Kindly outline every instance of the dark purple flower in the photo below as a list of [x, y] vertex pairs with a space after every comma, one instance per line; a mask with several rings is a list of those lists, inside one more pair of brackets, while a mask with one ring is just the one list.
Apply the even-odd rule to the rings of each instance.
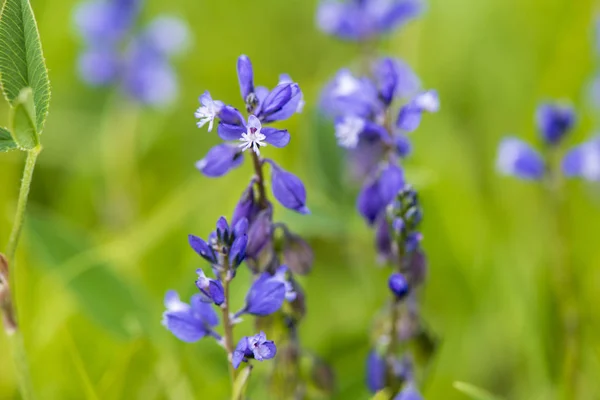
[[248, 244], [246, 248], [246, 256], [249, 258], [257, 258], [266, 245], [272, 241], [272, 207], [269, 207], [261, 211], [260, 211], [254, 220], [250, 225], [248, 232]]
[[249, 222], [251, 222], [255, 219], [257, 212], [257, 205], [255, 201], [254, 188], [254, 182], [252, 181], [249, 185], [244, 191], [234, 210], [232, 218], [232, 224], [235, 225], [239, 220], [245, 219]]
[[264, 272], [257, 278], [251, 287], [246, 297], [246, 304], [243, 310], [239, 314], [247, 313], [257, 316], [264, 316], [272, 314], [280, 309], [288, 294], [289, 287], [281, 273], [272, 275], [268, 272]]
[[319, 6], [317, 17], [317, 23], [324, 32], [346, 40], [364, 40], [376, 35], [387, 33], [401, 26], [421, 13], [423, 7], [421, 1], [415, 0], [351, 0], [344, 2], [329, 0], [323, 0]]
[[163, 314], [162, 324], [179, 339], [185, 342], [195, 342], [208, 335], [218, 338], [220, 337], [211, 329], [219, 323], [217, 315], [210, 304], [202, 301], [200, 295], [194, 295], [191, 300], [191, 304], [187, 304], [180, 301], [178, 294], [174, 291], [168, 291], [165, 297], [165, 305], [167, 309]]
[[217, 263], [215, 252], [209, 244], [199, 237], [190, 234], [188, 237], [189, 243], [193, 250], [206, 260], [212, 264]]
[[228, 225], [227, 219], [223, 216], [222, 216], [217, 220], [216, 227], [216, 234], [218, 239], [222, 242], [227, 244], [230, 240], [229, 223]]
[[570, 131], [575, 123], [575, 110], [569, 105], [562, 105], [545, 103], [538, 106], [536, 113], [536, 122], [543, 139], [550, 145], [555, 145], [559, 143], [566, 133]]
[[397, 396], [394, 397], [394, 400], [423, 400], [423, 398], [413, 383], [409, 383], [399, 392]]
[[207, 278], [202, 269], [197, 269], [196, 271], [198, 278], [196, 281], [196, 285], [201, 292], [203, 300], [207, 302], [213, 302], [218, 306], [222, 304], [225, 300], [224, 295], [224, 290], [222, 285], [220, 281], [208, 278]]
[[532, 148], [526, 143], [516, 138], [510, 137], [502, 140], [499, 147], [497, 161], [497, 170], [503, 174], [516, 176], [523, 179], [532, 180], [539, 180], [545, 175], [545, 168], [544, 161], [537, 151]]
[[396, 297], [400, 299], [404, 297], [408, 293], [409, 289], [409, 285], [406, 279], [403, 274], [398, 273], [394, 273], [389, 277], [388, 284], [389, 288]]
[[390, 105], [394, 98], [403, 98], [412, 96], [417, 92], [420, 86], [420, 82], [418, 78], [410, 68], [403, 62], [399, 60], [391, 58], [383, 58], [374, 63], [373, 68], [373, 74], [380, 97], [386, 105]]
[[237, 369], [242, 362], [246, 362], [250, 359], [254, 359], [260, 361], [271, 359], [277, 354], [277, 349], [273, 341], [268, 341], [264, 332], [260, 332], [259, 334], [248, 337], [243, 337], [238, 343], [232, 357], [232, 365]]
[[243, 154], [240, 148], [229, 144], [219, 144], [210, 149], [204, 158], [200, 160], [196, 163], [196, 168], [202, 172], [205, 176], [212, 177], [219, 177], [224, 175], [232, 169], [241, 165], [244, 159]]
[[254, 91], [253, 71], [252, 64], [249, 58], [245, 55], [241, 55], [237, 61], [237, 70], [238, 78], [242, 99], [247, 103], [249, 97]]
[[[245, 233], [241, 235], [236, 237], [231, 246], [231, 249], [229, 255], [229, 263], [232, 268], [237, 268], [244, 260], [246, 256], [246, 250], [248, 242], [248, 237]], [[242, 221], [246, 221], [245, 219]]]
[[434, 89], [429, 91], [423, 92], [414, 97], [413, 100], [401, 108], [398, 116], [396, 125], [400, 129], [407, 132], [411, 132], [417, 129], [420, 124], [422, 113], [425, 112], [433, 113], [439, 111], [439, 100], [437, 92]]
[[306, 205], [306, 190], [301, 180], [296, 176], [289, 172], [284, 170], [271, 160], [267, 160], [271, 165], [271, 179], [273, 195], [284, 207], [295, 211], [301, 214], [307, 214], [310, 212]]
[[406, 157], [412, 152], [412, 145], [410, 141], [406, 135], [397, 135], [395, 143], [396, 147], [396, 151], [399, 157], [405, 158]]
[[366, 375], [368, 388], [373, 394], [385, 388], [386, 384], [386, 364], [385, 359], [378, 354], [374, 349], [369, 354], [367, 358]]
[[364, 184], [357, 200], [357, 207], [359, 211], [371, 226], [375, 222], [377, 218], [385, 208], [394, 198], [397, 194], [404, 186], [404, 175], [401, 168], [397, 165], [393, 163], [389, 163], [381, 170], [376, 178], [368, 181]]
[[562, 161], [562, 170], [566, 177], [580, 177], [586, 180], [594, 182], [600, 181], [600, 137], [596, 137], [589, 141], [579, 145], [570, 150], [564, 157]]
[[119, 54], [110, 48], [90, 48], [82, 53], [78, 58], [78, 71], [81, 78], [88, 84], [94, 86], [102, 86], [113, 83], [118, 76], [120, 69], [120, 65]]
[[287, 119], [297, 112], [299, 105], [303, 98], [303, 95], [297, 83], [284, 82], [277, 85], [264, 99], [260, 101], [260, 109], [257, 114], [260, 119], [267, 123]]

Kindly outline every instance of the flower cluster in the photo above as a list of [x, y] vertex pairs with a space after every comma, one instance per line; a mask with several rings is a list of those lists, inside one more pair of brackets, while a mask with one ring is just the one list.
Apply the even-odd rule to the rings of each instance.
[[[423, 334], [424, 330], [417, 311], [416, 290], [425, 278], [426, 260], [420, 244], [423, 235], [417, 230], [423, 216], [416, 191], [407, 184], [401, 162], [413, 151], [408, 135], [419, 127], [424, 113], [436, 113], [440, 106], [436, 90], [423, 90], [419, 79], [407, 64], [397, 59], [385, 57], [361, 63], [369, 68], [358, 75], [347, 69], [341, 69], [325, 87], [321, 99], [321, 109], [335, 122], [335, 135], [340, 146], [348, 150], [348, 157], [354, 176], [363, 183], [357, 199], [357, 210], [368, 224], [375, 227], [375, 242], [380, 259], [393, 269], [389, 278], [390, 302], [381, 321], [382, 329], [376, 330], [374, 348], [367, 359], [367, 381], [369, 389], [375, 392], [387, 387], [397, 394], [396, 399], [420, 399], [414, 376], [415, 366], [410, 351], [403, 351], [409, 341], [418, 341], [417, 336]], [[325, 32], [350, 40], [365, 40], [390, 31], [422, 13], [423, 5], [420, 1], [404, 0], [351, 1], [344, 2], [323, 1], [319, 9], [317, 22]]]
[[74, 12], [75, 25], [86, 46], [78, 58], [78, 71], [82, 80], [91, 86], [106, 86], [118, 83], [127, 95], [143, 104], [154, 106], [164, 106], [175, 100], [178, 90], [176, 75], [170, 64], [170, 58], [184, 50], [188, 43], [188, 33], [187, 26], [177, 18], [169, 16], [160, 16], [151, 21], [147, 27], [137, 34], [132, 33], [141, 8], [141, 0], [91, 0], [79, 5]]
[[368, 39], [380, 34], [387, 33], [401, 26], [409, 20], [418, 16], [423, 11], [423, 3], [419, 0], [349, 0], [341, 2], [336, 0], [326, 0], [320, 3], [317, 15], [317, 22], [320, 28], [325, 32], [343, 39], [356, 41]]
[[[260, 361], [273, 358], [278, 350], [286, 352], [291, 345], [298, 350], [296, 326], [305, 313], [305, 299], [303, 291], [293, 275], [305, 275], [312, 269], [313, 253], [308, 243], [282, 223], [273, 221], [273, 205], [267, 195], [264, 166], [268, 164], [271, 170], [270, 185], [274, 197], [282, 206], [302, 214], [308, 214], [305, 186], [298, 177], [282, 168], [275, 161], [261, 157], [261, 150], [270, 145], [277, 148], [285, 147], [291, 140], [288, 130], [266, 126], [271, 123], [284, 120], [301, 111], [304, 104], [303, 95], [298, 85], [288, 75], [282, 75], [274, 89], [254, 85], [253, 68], [249, 57], [242, 55], [237, 60], [237, 71], [242, 100], [247, 116], [233, 106], [214, 99], [207, 90], [199, 97], [200, 105], [195, 114], [198, 128], [207, 126], [209, 133], [217, 124], [217, 134], [224, 141], [210, 149], [204, 158], [196, 163], [196, 168], [207, 177], [220, 177], [242, 164], [247, 153], [251, 157], [254, 175], [244, 190], [229, 222], [224, 218], [219, 219], [215, 231], [205, 240], [190, 234], [189, 241], [192, 248], [211, 265], [212, 275], [199, 268], [196, 284], [199, 293], [194, 296], [190, 305], [183, 304], [169, 293], [163, 323], [178, 338], [185, 341], [194, 341], [206, 336], [214, 337], [227, 349], [233, 367], [238, 368], [241, 363], [254, 359]], [[242, 262], [248, 266], [253, 275], [253, 281], [247, 293], [245, 303], [237, 312], [230, 312], [229, 286]], [[256, 317], [258, 335], [242, 337], [234, 349], [232, 327], [244, 314]], [[281, 321], [290, 334], [286, 337], [276, 337], [274, 341], [268, 340], [263, 328], [270, 336], [269, 327], [275, 321]], [[211, 304], [221, 308], [224, 334], [214, 332], [218, 322]], [[266, 324], [262, 317], [271, 316]]]
[[[497, 161], [497, 170], [504, 175], [512, 175], [527, 180], [541, 180], [549, 178], [550, 170], [549, 166], [550, 160], [546, 159], [537, 151], [524, 141], [514, 137], [506, 137], [499, 145]], [[565, 137], [572, 129], [576, 121], [575, 112], [571, 106], [558, 104], [544, 103], [538, 107], [536, 115], [537, 126], [543, 145], [552, 152], [556, 151]], [[596, 137], [571, 149], [562, 157], [561, 164], [562, 173], [566, 177], [580, 177], [589, 181], [600, 181], [600, 137]]]

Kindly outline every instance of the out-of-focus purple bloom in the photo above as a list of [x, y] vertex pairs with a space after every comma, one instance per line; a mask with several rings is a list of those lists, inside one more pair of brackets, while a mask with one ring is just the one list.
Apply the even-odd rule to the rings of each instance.
[[246, 255], [250, 258], [257, 258], [260, 253], [271, 240], [272, 224], [272, 207], [268, 207], [258, 213], [256, 217], [250, 225], [248, 233], [248, 245], [246, 249]]
[[253, 115], [249, 115], [247, 124], [237, 125], [228, 124], [222, 121], [218, 124], [218, 134], [224, 140], [235, 140], [242, 142], [239, 146], [243, 150], [252, 149], [257, 155], [261, 154], [259, 148], [267, 145], [267, 143], [279, 148], [285, 147], [290, 142], [290, 136], [288, 130], [279, 130], [275, 128], [267, 127], [263, 127], [259, 119]]
[[221, 111], [224, 105], [221, 101], [213, 101], [209, 91], [205, 91], [199, 98], [199, 101], [201, 105], [197, 110], [194, 115], [199, 120], [197, 123], [198, 128], [202, 128], [207, 122], [209, 124], [208, 129], [209, 132], [212, 131], [214, 119]]
[[375, 393], [385, 388], [386, 372], [386, 363], [384, 359], [373, 349], [369, 354], [367, 358], [366, 372], [367, 384], [369, 390], [373, 393]]
[[167, 309], [163, 314], [162, 324], [179, 339], [185, 342], [195, 342], [208, 335], [218, 338], [218, 335], [211, 329], [219, 323], [216, 313], [209, 303], [202, 302], [200, 295], [194, 295], [191, 299], [191, 304], [187, 304], [180, 301], [178, 294], [174, 291], [168, 291], [165, 297], [165, 305]]
[[189, 31], [188, 27], [181, 19], [171, 16], [163, 15], [153, 19], [145, 30], [142, 35], [143, 39], [161, 54], [169, 56], [178, 54], [183, 52], [189, 47]]
[[232, 357], [232, 365], [237, 369], [242, 362], [246, 362], [250, 359], [256, 359], [257, 361], [261, 361], [271, 359], [276, 356], [277, 350], [273, 341], [268, 341], [264, 332], [260, 332], [259, 334], [248, 337], [243, 337], [238, 343]]
[[393, 273], [388, 280], [388, 285], [393, 294], [399, 299], [404, 297], [408, 293], [409, 289], [409, 285], [407, 280], [403, 274], [397, 273]]
[[209, 177], [219, 177], [224, 175], [232, 169], [238, 167], [243, 161], [243, 154], [239, 147], [228, 144], [220, 144], [212, 148], [203, 159], [199, 160], [196, 164], [196, 168]]
[[222, 285], [220, 281], [208, 278], [205, 274], [202, 269], [197, 269], [196, 274], [197, 272], [198, 278], [196, 281], [196, 285], [201, 292], [203, 300], [207, 302], [213, 302], [217, 305], [221, 305], [225, 301], [224, 294], [224, 290]]
[[308, 214], [309, 210], [306, 206], [306, 191], [303, 183], [298, 177], [289, 172], [284, 170], [271, 160], [267, 160], [271, 165], [271, 179], [273, 195], [284, 207], [295, 211], [301, 214]]
[[596, 137], [596, 138], [577, 146], [570, 150], [564, 157], [562, 163], [562, 170], [566, 177], [580, 177], [589, 181], [600, 181], [600, 137]]
[[188, 236], [189, 243], [193, 250], [207, 261], [213, 264], [217, 263], [217, 260], [215, 252], [209, 244], [199, 237], [192, 235]]
[[368, 223], [372, 225], [385, 208], [394, 198], [398, 192], [404, 185], [404, 175], [401, 168], [397, 164], [389, 163], [380, 171], [375, 179], [365, 182], [357, 200], [357, 207], [362, 216], [366, 219]]
[[500, 173], [507, 175], [512, 175], [523, 179], [532, 180], [539, 180], [545, 175], [545, 168], [544, 161], [538, 152], [532, 148], [526, 143], [514, 137], [509, 137], [502, 140], [499, 147], [497, 161], [497, 168]]
[[359, 135], [363, 132], [366, 122], [363, 118], [352, 116], [346, 116], [337, 120], [335, 126], [335, 135], [340, 146], [346, 148], [355, 148], [359, 141]]
[[566, 134], [571, 130], [575, 122], [575, 110], [569, 105], [563, 105], [544, 103], [539, 106], [536, 112], [536, 123], [544, 141], [551, 145], [555, 145], [559, 143], [564, 136]]
[[420, 244], [423, 239], [423, 235], [419, 232], [410, 232], [412, 233], [408, 234], [405, 240], [405, 249], [407, 253], [411, 253], [419, 249]]
[[[295, 111], [296, 113], [300, 113], [303, 111], [305, 104], [303, 93], [300, 90], [300, 94], [299, 99], [297, 103]], [[279, 84], [288, 83], [294, 83], [294, 82], [291, 77], [287, 74], [280, 74], [279, 79]]]
[[406, 135], [398, 135], [395, 142], [396, 148], [396, 152], [398, 156], [404, 158], [408, 156], [412, 151], [412, 145], [410, 141]]
[[102, 46], [111, 45], [121, 40], [128, 32], [131, 28], [138, 14], [141, 2], [138, 0], [108, 0], [106, 1], [91, 1], [82, 3], [75, 8], [74, 15], [74, 20], [77, 30], [87, 43], [93, 46]]
[[367, 78], [356, 78], [348, 69], [342, 69], [336, 75], [333, 80], [326, 85], [321, 96], [321, 109], [328, 115], [332, 117], [337, 117], [351, 115], [367, 119], [379, 115], [383, 110], [383, 105], [379, 99], [377, 90], [373, 83]]
[[391, 259], [393, 254], [392, 249], [392, 239], [390, 233], [389, 225], [386, 218], [379, 218], [376, 223], [376, 233], [375, 241], [377, 252], [381, 262]]
[[399, 60], [391, 58], [383, 58], [374, 62], [373, 69], [373, 74], [380, 97], [386, 105], [390, 105], [394, 98], [403, 98], [410, 97], [416, 94], [420, 86], [420, 80], [407, 64]]
[[423, 398], [413, 383], [409, 383], [399, 392], [397, 396], [394, 397], [394, 400], [423, 400]]
[[119, 56], [112, 48], [90, 48], [78, 56], [78, 71], [81, 78], [90, 85], [95, 86], [103, 86], [113, 83], [118, 76], [120, 69], [120, 63]]
[[254, 81], [252, 64], [249, 58], [245, 55], [241, 55], [237, 61], [237, 71], [239, 84], [242, 98], [245, 102], [249, 102], [249, 96], [254, 93]]
[[420, 124], [423, 111], [424, 112], [433, 113], [439, 111], [439, 98], [437, 93], [434, 89], [429, 91], [423, 92], [414, 97], [413, 100], [401, 108], [397, 120], [397, 127], [404, 131], [411, 132], [417, 129]]
[[415, 0], [350, 0], [343, 2], [331, 0], [323, 0], [319, 6], [317, 17], [317, 23], [322, 31], [346, 40], [364, 40], [376, 35], [387, 33], [399, 27], [421, 13], [423, 7], [421, 1]]
[[268, 272], [263, 272], [255, 281], [251, 287], [246, 297], [246, 304], [243, 310], [237, 314], [247, 313], [257, 316], [264, 316], [269, 315], [279, 310], [286, 299], [288, 292], [288, 287], [284, 278], [279, 274], [272, 275]]

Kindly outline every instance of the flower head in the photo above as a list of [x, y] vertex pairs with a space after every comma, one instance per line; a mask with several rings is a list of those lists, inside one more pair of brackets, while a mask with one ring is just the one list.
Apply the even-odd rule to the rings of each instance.
[[538, 108], [536, 114], [536, 120], [538, 128], [545, 142], [551, 145], [555, 145], [559, 143], [566, 134], [571, 130], [575, 123], [575, 110], [569, 105], [561, 105], [557, 104], [543, 103]]
[[209, 303], [203, 302], [200, 295], [196, 295], [192, 296], [190, 304], [181, 302], [176, 291], [168, 291], [165, 297], [165, 305], [167, 309], [163, 314], [162, 324], [179, 339], [185, 342], [195, 342], [208, 335], [217, 337], [219, 336], [211, 329], [219, 323], [217, 315]]
[[393, 294], [398, 298], [402, 298], [408, 293], [409, 289], [409, 285], [406, 279], [403, 274], [397, 273], [393, 273], [389, 278], [388, 285]]
[[277, 354], [277, 349], [273, 341], [268, 341], [264, 332], [261, 332], [253, 336], [244, 337], [239, 341], [233, 354], [232, 361], [233, 366], [237, 369], [242, 362], [246, 362], [250, 359], [254, 359], [260, 361], [271, 359]]
[[355, 148], [359, 141], [359, 135], [362, 133], [365, 126], [365, 120], [355, 116], [346, 116], [346, 117], [339, 119], [335, 126], [335, 135], [341, 147], [350, 148]]
[[545, 168], [544, 161], [538, 152], [532, 148], [526, 143], [514, 137], [510, 137], [504, 139], [500, 144], [498, 151], [497, 162], [497, 168], [500, 173], [507, 175], [511, 175], [528, 180], [539, 180], [545, 175]]
[[564, 156], [562, 163], [562, 170], [566, 177], [580, 177], [586, 180], [596, 182], [600, 181], [600, 137], [597, 137], [572, 149]]
[[208, 129], [209, 132], [212, 131], [214, 119], [219, 113], [224, 106], [222, 102], [213, 100], [209, 92], [205, 91], [204, 95], [201, 95], [199, 99], [201, 106], [197, 110], [194, 115], [198, 119], [197, 126], [200, 128], [204, 126], [207, 122], [209, 124]]
[[225, 301], [224, 294], [224, 290], [222, 285], [220, 281], [207, 278], [205, 274], [202, 269], [199, 269], [195, 272], [198, 274], [198, 278], [196, 281], [196, 285], [201, 292], [202, 298], [205, 302], [213, 302], [217, 305], [221, 305]]
[[248, 119], [247, 132], [243, 133], [239, 140], [243, 143], [239, 145], [243, 151], [248, 149], [252, 149], [257, 155], [260, 155], [259, 147], [266, 146], [265, 139], [266, 141], [266, 136], [261, 133], [262, 126], [258, 118], [251, 114]]

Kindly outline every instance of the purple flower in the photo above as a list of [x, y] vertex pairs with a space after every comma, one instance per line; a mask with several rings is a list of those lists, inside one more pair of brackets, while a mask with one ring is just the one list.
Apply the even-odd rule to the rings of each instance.
[[394, 198], [397, 194], [404, 186], [404, 175], [402, 169], [397, 165], [393, 163], [389, 163], [381, 170], [376, 178], [368, 181], [364, 184], [357, 200], [357, 207], [362, 216], [366, 219], [368, 223], [372, 225], [385, 208]]
[[222, 304], [225, 300], [224, 295], [224, 290], [222, 285], [220, 281], [207, 278], [202, 269], [197, 269], [196, 272], [198, 274], [198, 278], [196, 281], [196, 285], [201, 292], [203, 300], [207, 302], [213, 302], [218, 306]]
[[258, 205], [256, 204], [254, 190], [254, 181], [251, 181], [247, 188], [244, 191], [234, 210], [232, 218], [232, 224], [234, 225], [242, 219], [246, 219], [249, 223], [253, 221], [258, 213]]
[[[244, 233], [242, 234], [240, 233], [236, 234], [236, 237], [231, 246], [229, 254], [229, 259], [230, 267], [236, 268], [245, 260], [246, 256], [246, 250], [248, 242], [248, 236]], [[247, 220], [245, 219], [239, 222], [245, 222], [247, 229]]]
[[111, 0], [107, 1], [91, 1], [82, 3], [76, 7], [74, 14], [75, 26], [83, 38], [90, 44], [96, 46], [102, 46], [111, 45], [121, 40], [131, 28], [138, 14], [141, 2], [138, 0]]
[[375, 240], [378, 255], [381, 261], [390, 260], [393, 255], [392, 246], [392, 239], [390, 235], [389, 225], [386, 219], [383, 217], [378, 219], [376, 223]]
[[366, 374], [367, 380], [367, 385], [369, 390], [373, 393], [375, 393], [385, 388], [386, 384], [386, 363], [384, 359], [373, 349], [369, 354], [367, 358]]
[[[302, 92], [300, 92], [299, 100], [297, 101], [297, 105], [295, 111], [296, 113], [300, 113], [302, 112], [305, 105], [304, 97]], [[288, 83], [294, 83], [294, 82], [288, 74], [280, 74], [279, 79], [279, 84]]]
[[241, 55], [237, 61], [237, 70], [238, 78], [242, 99], [247, 103], [250, 95], [254, 93], [253, 71], [252, 64], [249, 58], [245, 55]]
[[317, 17], [317, 23], [322, 31], [346, 40], [364, 40], [373, 36], [390, 32], [420, 14], [423, 7], [419, 0], [350, 0], [343, 2], [328, 0], [323, 0], [319, 6]]
[[562, 161], [562, 169], [565, 176], [570, 177], [580, 177], [586, 180], [595, 182], [600, 181], [600, 137], [596, 137], [591, 140], [573, 148], [565, 155]]
[[418, 90], [420, 86], [419, 79], [409, 66], [399, 60], [391, 58], [383, 58], [374, 63], [373, 68], [373, 74], [380, 97], [386, 105], [390, 105], [394, 98], [403, 98], [413, 96]]
[[217, 264], [216, 254], [212, 248], [209, 244], [199, 237], [192, 235], [188, 235], [189, 243], [193, 250], [207, 261], [213, 264]]
[[162, 324], [179, 339], [185, 342], [195, 342], [208, 335], [218, 338], [220, 337], [211, 329], [219, 323], [217, 315], [210, 304], [203, 302], [200, 295], [194, 295], [191, 299], [191, 304], [187, 304], [180, 301], [178, 294], [174, 291], [168, 291], [165, 297], [165, 305], [167, 309], [163, 314]]
[[256, 259], [267, 244], [271, 242], [272, 238], [272, 207], [269, 207], [261, 211], [260, 211], [254, 220], [250, 225], [248, 233], [248, 244], [246, 250], [246, 254], [248, 258]]
[[163, 15], [153, 19], [146, 28], [142, 35], [143, 39], [157, 51], [161, 54], [168, 56], [175, 55], [183, 52], [189, 47], [189, 32], [188, 27], [181, 19], [167, 15]]
[[232, 365], [237, 369], [242, 362], [246, 362], [250, 359], [254, 359], [260, 361], [271, 359], [277, 354], [277, 349], [273, 341], [267, 340], [265, 333], [261, 331], [259, 334], [248, 337], [243, 337], [238, 343], [232, 357]]
[[256, 114], [260, 120], [267, 123], [290, 118], [293, 114], [297, 112], [303, 99], [303, 95], [297, 83], [284, 82], [277, 85], [265, 98], [260, 100], [260, 107]]
[[213, 101], [209, 91], [205, 91], [199, 98], [201, 105], [196, 111], [194, 115], [199, 120], [197, 123], [198, 128], [202, 128], [207, 122], [209, 124], [208, 129], [209, 132], [212, 131], [214, 119], [221, 111], [224, 105], [221, 101]]
[[414, 97], [413, 100], [401, 108], [397, 120], [397, 127], [404, 131], [411, 132], [417, 129], [420, 123], [423, 112], [434, 113], [438, 111], [440, 105], [438, 95], [434, 89], [429, 91], [423, 92]]
[[417, 389], [413, 382], [406, 384], [405, 386], [398, 394], [398, 395], [394, 397], [394, 400], [423, 400], [423, 398]]
[[532, 148], [526, 143], [517, 138], [509, 137], [502, 140], [499, 147], [497, 159], [497, 168], [499, 172], [505, 175], [512, 175], [523, 179], [532, 180], [539, 180], [545, 175], [545, 168], [544, 161], [537, 151]]
[[291, 173], [284, 170], [271, 160], [267, 160], [271, 165], [271, 179], [273, 195], [284, 207], [295, 211], [301, 214], [307, 214], [310, 212], [306, 205], [306, 191], [304, 185], [300, 179]]
[[113, 83], [118, 76], [120, 69], [120, 65], [119, 54], [110, 48], [103, 48], [90, 48], [79, 55], [78, 60], [78, 71], [80, 76], [83, 81], [92, 86], [102, 86]]
[[258, 316], [264, 316], [269, 315], [279, 310], [285, 300], [294, 297], [292, 293], [291, 284], [284, 278], [288, 267], [280, 267], [274, 276], [267, 272], [262, 273], [255, 281], [251, 287], [246, 297], [246, 304], [243, 310], [235, 315], [239, 315], [246, 313]]
[[412, 151], [412, 145], [410, 141], [406, 135], [398, 135], [395, 142], [396, 148], [396, 154], [400, 157], [404, 158], [408, 156]]
[[336, 75], [333, 80], [326, 85], [321, 96], [321, 109], [328, 115], [332, 117], [349, 116], [354, 116], [367, 119], [381, 114], [383, 110], [383, 103], [379, 100], [379, 96], [376, 88], [372, 82], [366, 78], [356, 78], [348, 69], [342, 69]]
[[389, 277], [388, 284], [389, 288], [396, 297], [400, 299], [404, 297], [408, 293], [409, 289], [409, 284], [404, 275], [398, 273], [394, 273]]
[[232, 169], [237, 167], [243, 163], [243, 156], [242, 152], [238, 147], [227, 144], [221, 144], [212, 148], [205, 157], [196, 163], [196, 168], [202, 172], [205, 176], [212, 177], [219, 177], [224, 175]]
[[218, 134], [224, 140], [236, 140], [242, 143], [238, 146], [243, 150], [252, 149], [257, 155], [261, 154], [259, 148], [267, 145], [267, 143], [279, 148], [285, 147], [290, 142], [290, 136], [287, 130], [279, 130], [275, 128], [267, 127], [263, 127], [259, 119], [253, 115], [248, 116], [248, 124], [242, 121], [242, 125], [233, 125], [221, 121], [218, 126]]
[[567, 133], [571, 130], [575, 122], [575, 111], [570, 105], [563, 105], [544, 103], [539, 106], [536, 112], [536, 122], [543, 139], [549, 144], [554, 145], [558, 144], [564, 136]]

